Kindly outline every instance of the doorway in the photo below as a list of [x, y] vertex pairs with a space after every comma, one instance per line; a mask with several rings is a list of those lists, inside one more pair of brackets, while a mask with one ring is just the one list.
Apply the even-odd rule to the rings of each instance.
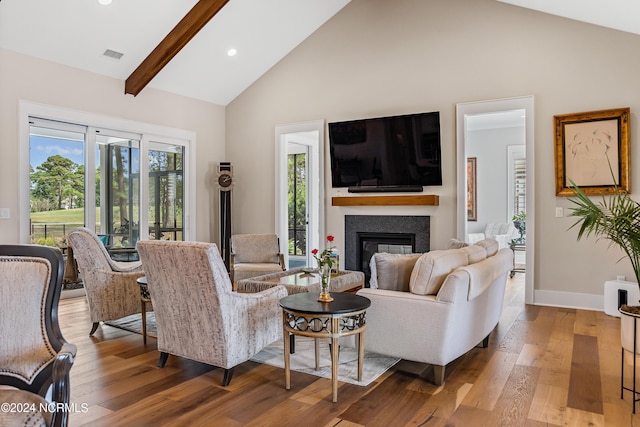
[[[519, 204], [525, 208], [527, 229], [526, 250], [526, 260], [527, 270], [525, 278], [525, 303], [534, 304], [534, 275], [535, 271], [534, 256], [535, 233], [534, 176], [534, 101], [533, 96], [522, 97], [457, 104], [456, 111], [457, 125], [457, 163], [458, 191], [457, 204], [458, 208], [457, 233], [460, 240], [466, 241], [469, 231], [467, 194], [469, 186], [467, 160], [470, 156], [470, 122], [482, 115], [492, 115], [496, 118], [509, 112], [518, 111], [524, 123], [525, 169], [526, 169], [525, 184], [526, 188], [524, 202]], [[504, 193], [504, 207], [509, 204], [506, 189]], [[505, 166], [509, 157], [505, 150], [504, 160]], [[508, 208], [505, 208], [503, 214], [506, 218]], [[504, 180], [508, 181], [507, 173], [505, 172]], [[511, 220], [510, 215], [507, 220]]]
[[322, 242], [320, 236], [324, 236], [324, 211], [322, 202], [324, 197], [322, 174], [323, 162], [324, 120], [276, 126], [276, 229], [280, 242], [280, 250], [284, 255], [287, 268], [313, 266], [311, 250], [319, 247]]

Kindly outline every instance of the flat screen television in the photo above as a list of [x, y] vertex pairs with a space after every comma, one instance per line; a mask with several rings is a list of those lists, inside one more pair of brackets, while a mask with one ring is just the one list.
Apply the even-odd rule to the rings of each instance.
[[437, 186], [442, 185], [439, 112], [423, 113], [328, 123], [332, 180], [332, 187], [366, 188], [395, 189], [401, 192], [403, 187], [417, 187], [422, 192], [421, 186]]

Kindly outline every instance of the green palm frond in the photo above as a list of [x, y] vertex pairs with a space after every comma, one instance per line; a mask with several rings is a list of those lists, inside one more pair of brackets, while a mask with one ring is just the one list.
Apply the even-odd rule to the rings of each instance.
[[571, 201], [575, 206], [571, 210], [570, 216], [579, 218], [570, 228], [579, 227], [577, 240], [593, 235], [597, 238], [604, 238], [609, 240], [611, 244], [618, 246], [626, 255], [631, 263], [638, 282], [640, 285], [640, 204], [632, 199], [630, 195], [620, 190], [617, 186], [611, 195], [602, 197], [600, 202], [596, 203], [587, 196], [575, 183], [571, 181], [571, 187], [575, 196]]

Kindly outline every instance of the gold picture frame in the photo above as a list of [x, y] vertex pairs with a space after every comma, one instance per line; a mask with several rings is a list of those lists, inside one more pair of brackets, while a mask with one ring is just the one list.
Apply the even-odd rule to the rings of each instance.
[[477, 157], [468, 157], [467, 160], [467, 221], [477, 221], [477, 173], [476, 169], [477, 165]]
[[[555, 128], [555, 152], [556, 196], [573, 196], [572, 181], [587, 195], [613, 194], [616, 185], [624, 192], [630, 192], [629, 126], [630, 108], [613, 109], [560, 115], [554, 116]], [[612, 171], [615, 178], [615, 184], [612, 180]]]

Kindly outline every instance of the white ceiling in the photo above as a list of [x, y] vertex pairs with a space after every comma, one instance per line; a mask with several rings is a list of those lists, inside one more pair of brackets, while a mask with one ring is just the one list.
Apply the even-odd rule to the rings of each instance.
[[[110, 6], [100, 6], [96, 0], [0, 0], [0, 47], [25, 54], [120, 79], [124, 81], [195, 4], [198, 0], [114, 0]], [[172, 60], [150, 83], [151, 87], [223, 105], [230, 102], [349, 2], [350, 0], [231, 0]], [[102, 55], [107, 48], [124, 54], [120, 60], [110, 59]], [[233, 47], [239, 51], [235, 57], [227, 57], [227, 51]]]
[[502, 2], [572, 19], [636, 34], [640, 34], [640, 3], [636, 0], [497, 0]]
[[500, 128], [521, 127], [525, 127], [525, 112], [524, 108], [519, 110], [513, 110], [472, 115], [465, 116], [467, 131], [476, 131]]
[[[2, 0], [0, 4], [0, 47], [21, 53], [116, 78], [124, 81], [164, 37], [194, 5], [197, 0], [114, 0], [110, 6], [101, 6], [94, 0]], [[349, 2], [350, 0], [231, 0], [150, 83], [151, 87], [222, 105], [230, 102]], [[640, 2], [635, 0], [497, 0], [507, 3], [634, 33], [640, 34]], [[102, 55], [107, 48], [125, 54], [119, 61]], [[238, 50], [237, 56], [228, 57], [226, 53], [232, 47]]]

